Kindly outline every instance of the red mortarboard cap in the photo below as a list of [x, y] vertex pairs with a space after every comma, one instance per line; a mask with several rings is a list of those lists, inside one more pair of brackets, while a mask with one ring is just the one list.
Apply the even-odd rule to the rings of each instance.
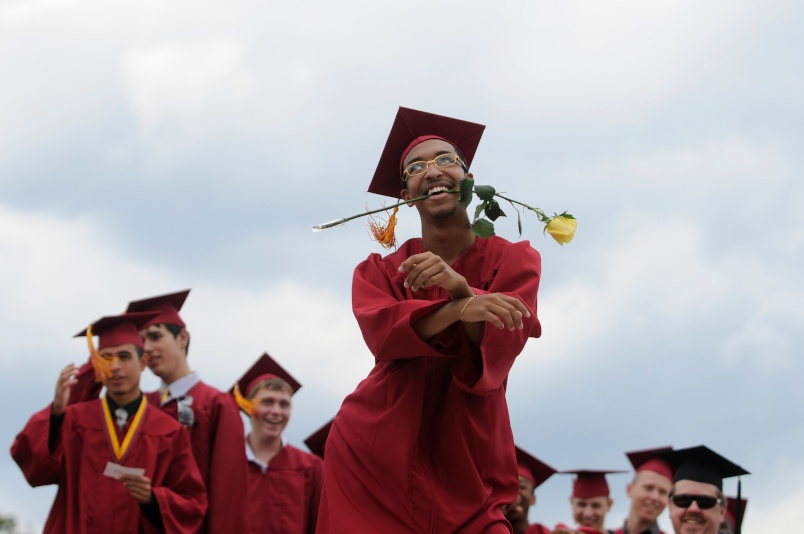
[[400, 198], [400, 192], [403, 188], [401, 177], [401, 160], [404, 154], [412, 148], [411, 143], [420, 138], [441, 138], [453, 144], [461, 153], [468, 169], [472, 161], [485, 128], [483, 125], [407, 108], [400, 107], [393, 124], [368, 191], [394, 198]]
[[741, 467], [703, 445], [695, 447], [662, 453], [661, 457], [665, 459], [675, 467], [674, 482], [682, 480], [689, 480], [697, 482], [712, 484], [722, 491], [722, 479], [737, 476], [751, 474]]
[[[251, 390], [258, 382], [272, 378], [280, 378], [286, 381], [291, 387], [294, 394], [302, 385], [280, 365], [271, 358], [267, 353], [263, 353], [256, 361], [237, 381], [240, 391], [243, 396], [248, 397]], [[233, 392], [234, 388], [233, 386], [230, 392]]]
[[559, 471], [563, 474], [572, 474], [576, 475], [573, 485], [573, 490], [572, 497], [585, 499], [603, 496], [608, 497], [610, 493], [605, 475], [610, 474], [624, 473], [627, 471], [615, 470], [582, 470], [573, 470]]
[[536, 488], [558, 471], [528, 453], [519, 447], [515, 447], [518, 467], [518, 474], [528, 479], [533, 485], [534, 489]]
[[673, 450], [671, 446], [657, 448], [634, 451], [625, 453], [637, 473], [644, 471], [652, 471], [661, 475], [672, 481], [674, 472], [671, 464], [658, 455], [665, 454]]
[[334, 420], [333, 418], [305, 439], [304, 442], [310, 451], [323, 459], [325, 451], [325, 445]]
[[[131, 343], [143, 349], [143, 343], [138, 331], [143, 328], [146, 323], [155, 317], [155, 313], [147, 313], [128, 313], [116, 316], [105, 316], [98, 320], [92, 324], [92, 334], [99, 336], [99, 341], [98, 350], [110, 347]], [[87, 335], [87, 328], [82, 331], [73, 337], [83, 337]]]
[[160, 324], [175, 324], [185, 328], [185, 325], [178, 313], [181, 309], [191, 289], [182, 291], [153, 297], [136, 301], [131, 301], [128, 306], [126, 312], [157, 312], [157, 316], [146, 324], [144, 327]]
[[[732, 530], [736, 532], [741, 525], [744, 517], [747, 504], [747, 499], [728, 496], [727, 499], [726, 519], [731, 523]], [[739, 516], [739, 523], [735, 520]], [[738, 511], [738, 503], [739, 505], [739, 514]]]

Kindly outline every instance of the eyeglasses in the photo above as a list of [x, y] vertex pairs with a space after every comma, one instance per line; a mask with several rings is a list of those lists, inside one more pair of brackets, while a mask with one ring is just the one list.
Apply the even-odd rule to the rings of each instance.
[[430, 163], [433, 163], [437, 168], [442, 169], [450, 167], [456, 164], [460, 164], [465, 170], [465, 165], [458, 155], [454, 153], [444, 153], [429, 161], [414, 161], [405, 166], [403, 173], [403, 180], [406, 180], [405, 175], [410, 176], [414, 176], [422, 174], [426, 172]]
[[688, 508], [695, 501], [700, 509], [710, 509], [718, 504], [722, 504], [722, 500], [713, 496], [703, 495], [679, 494], [670, 497], [670, 500], [677, 506], [681, 508]]
[[182, 396], [177, 399], [178, 414], [177, 418], [179, 423], [187, 427], [194, 425], [194, 413], [191, 407], [193, 403], [193, 400], [191, 396]]

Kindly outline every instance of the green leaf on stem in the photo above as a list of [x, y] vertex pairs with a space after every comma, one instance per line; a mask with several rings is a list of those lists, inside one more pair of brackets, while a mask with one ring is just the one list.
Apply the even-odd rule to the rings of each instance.
[[491, 221], [495, 221], [501, 216], [505, 216], [505, 214], [500, 207], [499, 203], [495, 199], [490, 201], [486, 202], [485, 214]]
[[459, 200], [460, 205], [466, 210], [471, 203], [473, 198], [473, 193], [474, 183], [473, 179], [464, 178], [460, 181], [459, 186], [460, 193]]
[[493, 200], [496, 191], [494, 187], [486, 185], [479, 185], [474, 188], [474, 190], [478, 197], [484, 200], [489, 201]]
[[484, 218], [480, 218], [475, 221], [472, 225], [472, 232], [479, 237], [485, 238], [490, 237], [495, 235], [493, 223]]
[[485, 208], [487, 204], [485, 201], [481, 203], [476, 207], [474, 216], [473, 221], [475, 221], [478, 219]]

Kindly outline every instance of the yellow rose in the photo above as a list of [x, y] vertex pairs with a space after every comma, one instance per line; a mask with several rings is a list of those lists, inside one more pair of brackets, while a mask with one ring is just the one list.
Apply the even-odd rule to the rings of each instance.
[[550, 220], [546, 227], [546, 231], [561, 245], [572, 241], [577, 225], [577, 221], [573, 218], [569, 218], [562, 216], [557, 216]]

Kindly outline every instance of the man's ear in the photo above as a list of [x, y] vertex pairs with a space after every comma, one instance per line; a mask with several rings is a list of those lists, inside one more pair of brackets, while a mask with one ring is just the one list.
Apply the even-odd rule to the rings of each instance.
[[186, 351], [189, 341], [189, 334], [185, 328], [182, 328], [179, 333], [178, 337], [181, 349]]
[[609, 511], [611, 508], [614, 502], [613, 499], [609, 498], [608, 499], [608, 507], [607, 511]]
[[139, 358], [140, 362], [140, 370], [141, 372], [145, 370], [149, 358], [148, 354], [144, 354]]
[[530, 497], [530, 506], [535, 506], [536, 502], [536, 497], [535, 492], [533, 492]]
[[414, 207], [414, 203], [408, 201], [412, 198], [408, 189], [406, 188], [402, 190], [401, 189], [400, 196], [404, 201], [408, 202], [408, 207]]

